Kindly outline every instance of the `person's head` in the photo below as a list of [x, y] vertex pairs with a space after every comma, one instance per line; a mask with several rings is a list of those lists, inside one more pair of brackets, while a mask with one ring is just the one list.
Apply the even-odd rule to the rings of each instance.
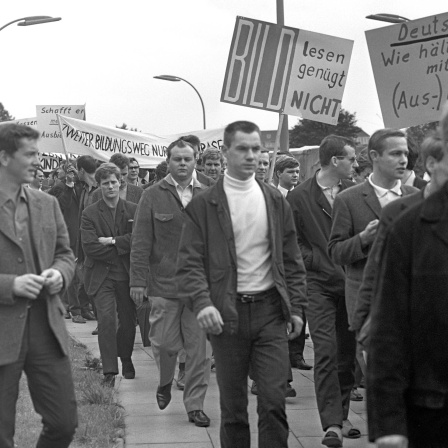
[[43, 184], [43, 181], [45, 177], [43, 170], [41, 168], [37, 168], [35, 173], [35, 177], [31, 183], [30, 181], [30, 185], [34, 188], [37, 189], [41, 189]]
[[258, 166], [258, 162], [261, 150], [260, 128], [255, 124], [247, 121], [238, 121], [228, 125], [224, 130], [223, 147], [223, 153], [227, 162], [227, 173], [232, 177], [241, 180], [248, 180], [254, 173]]
[[279, 185], [289, 191], [295, 187], [299, 183], [300, 166], [299, 162], [293, 157], [288, 156], [277, 161], [274, 169], [276, 173], [279, 180]]
[[190, 144], [180, 139], [170, 143], [167, 149], [167, 163], [169, 171], [174, 180], [180, 184], [191, 180], [196, 161], [197, 152]]
[[119, 190], [122, 176], [119, 168], [114, 164], [109, 162], [101, 165], [95, 172], [95, 179], [102, 193], [103, 199], [108, 200], [113, 200], [119, 197]]
[[92, 157], [87, 155], [83, 155], [76, 159], [76, 164], [78, 171], [78, 176], [80, 181], [85, 181], [87, 176], [92, 176], [96, 172], [97, 166], [96, 160]]
[[421, 152], [424, 165], [431, 178], [431, 191], [435, 191], [441, 188], [448, 180], [448, 148], [443, 141], [440, 131], [431, 134], [424, 140], [421, 146]]
[[129, 170], [127, 178], [128, 183], [136, 183], [138, 179], [139, 171], [140, 168], [139, 163], [136, 159], [132, 157], [133, 158], [129, 158]]
[[323, 139], [319, 147], [319, 158], [320, 164], [323, 170], [330, 170], [340, 179], [347, 179], [351, 177], [353, 168], [357, 166], [355, 147], [355, 143], [352, 139], [332, 134]]
[[145, 179], [148, 174], [148, 169], [143, 168], [139, 168], [138, 173], [138, 177], [141, 179]]
[[126, 184], [126, 180], [129, 172], [129, 169], [130, 159], [126, 156], [122, 154], [118, 153], [116, 153], [110, 158], [109, 163], [113, 163], [114, 164], [118, 167], [121, 173], [121, 188], [124, 188]]
[[406, 168], [408, 170], [413, 170], [415, 166], [419, 156], [419, 147], [417, 143], [410, 133], [406, 133], [406, 137], [409, 154], [408, 152], [408, 160]]
[[204, 168], [204, 174], [210, 177], [215, 180], [218, 180], [221, 174], [221, 170], [223, 163], [223, 158], [222, 154], [220, 150], [215, 148], [207, 148], [202, 155], [202, 164]]
[[262, 149], [259, 157], [257, 171], [256, 169], [255, 177], [260, 181], [265, 181], [267, 177], [269, 168], [269, 160], [270, 162], [269, 154], [268, 150], [264, 149]]
[[0, 126], [0, 173], [16, 185], [32, 182], [35, 176], [35, 172], [39, 165], [37, 142], [39, 138], [39, 132], [30, 127], [11, 123]]
[[354, 182], [358, 184], [363, 183], [366, 179], [371, 173], [373, 169], [372, 164], [368, 157], [367, 153], [367, 149], [363, 149], [358, 155], [357, 160], [357, 165], [353, 167], [352, 174], [352, 178]]
[[163, 179], [167, 174], [168, 165], [166, 161], [162, 161], [164, 162], [159, 163], [155, 169], [155, 178], [156, 182], [157, 182]]
[[200, 140], [197, 136], [193, 135], [186, 135], [188, 136], [183, 136], [178, 140], [182, 140], [185, 142], [190, 144], [195, 150], [196, 155], [198, 155], [200, 150], [200, 146], [201, 146]]
[[381, 176], [385, 179], [392, 180], [402, 179], [404, 175], [408, 160], [407, 157], [409, 152], [405, 133], [397, 129], [390, 129], [386, 128], [377, 131], [370, 137], [368, 147], [368, 154], [373, 166], [373, 173]]

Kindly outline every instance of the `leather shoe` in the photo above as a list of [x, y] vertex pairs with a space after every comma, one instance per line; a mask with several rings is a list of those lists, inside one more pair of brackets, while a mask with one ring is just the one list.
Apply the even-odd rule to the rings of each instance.
[[308, 365], [303, 358], [296, 358], [291, 360], [291, 367], [296, 368], [300, 370], [311, 370], [312, 368], [312, 366]]
[[90, 311], [83, 311], [81, 314], [81, 316], [85, 319], [89, 321], [93, 321], [97, 320], [94, 314]]
[[290, 383], [288, 383], [285, 397], [288, 398], [292, 398], [297, 396], [296, 390], [294, 389]]
[[86, 321], [81, 315], [72, 315], [72, 322], [77, 323], [83, 324], [87, 322]]
[[177, 385], [177, 388], [180, 390], [184, 390], [185, 386], [185, 370], [181, 370], [181, 368], [178, 373], [178, 377], [176, 381]]
[[71, 319], [71, 315], [69, 311], [67, 309], [64, 315], [64, 318], [67, 319]]
[[132, 362], [131, 358], [121, 358], [122, 366], [122, 376], [126, 379], [134, 379], [135, 377], [135, 369]]
[[195, 426], [202, 427], [208, 427], [210, 424], [210, 420], [205, 413], [201, 410], [195, 410], [197, 411], [192, 411], [188, 412], [188, 416], [189, 422], [194, 422]]
[[113, 388], [115, 384], [115, 375], [112, 373], [107, 373], [106, 375], [105, 373], [102, 381], [102, 385], [104, 386]]
[[158, 386], [156, 394], [157, 404], [158, 402], [159, 409], [163, 410], [167, 407], [171, 400], [171, 391], [172, 383], [168, 383], [167, 385], [162, 386]]
[[91, 334], [94, 335], [98, 335], [98, 326], [94, 329], [96, 330], [93, 330]]
[[250, 390], [253, 395], [258, 395], [258, 390], [257, 385], [255, 381], [252, 381], [252, 384]]

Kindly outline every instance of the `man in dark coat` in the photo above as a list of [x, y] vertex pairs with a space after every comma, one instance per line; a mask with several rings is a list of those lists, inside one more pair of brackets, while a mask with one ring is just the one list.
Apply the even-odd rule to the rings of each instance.
[[[136, 313], [135, 306], [129, 295], [129, 282], [131, 235], [136, 205], [119, 198], [119, 189], [121, 174], [117, 166], [108, 162], [100, 166], [94, 174], [103, 198], [86, 208], [82, 214], [81, 231], [81, 240], [85, 255], [84, 268], [84, 283], [87, 294], [92, 295], [96, 306], [98, 321], [98, 338], [103, 367], [104, 381], [106, 385], [113, 386], [118, 370], [117, 356], [121, 358], [123, 378], [134, 379], [135, 370], [131, 359], [135, 337], [135, 329]], [[118, 313], [118, 327], [116, 321]]]
[[69, 245], [68, 233], [57, 200], [48, 194], [22, 187], [31, 181], [39, 165], [37, 141], [40, 134], [32, 128], [15, 124], [6, 124], [0, 127], [0, 356], [0, 447], [11, 448], [15, 446], [13, 442], [17, 399], [21, 374], [25, 370], [34, 407], [42, 417], [43, 429], [39, 437], [38, 446], [44, 448], [56, 447], [65, 448], [70, 445], [77, 425], [76, 403], [68, 353], [68, 335], [63, 317], [65, 311], [59, 296], [72, 279], [74, 271], [74, 257]]

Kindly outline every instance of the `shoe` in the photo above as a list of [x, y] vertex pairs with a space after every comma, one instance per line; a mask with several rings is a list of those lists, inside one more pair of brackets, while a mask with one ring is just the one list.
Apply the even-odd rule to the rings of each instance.
[[133, 364], [131, 358], [121, 358], [122, 366], [122, 376], [126, 379], [134, 379], [135, 377], [135, 369]]
[[71, 319], [71, 315], [69, 311], [67, 310], [65, 314], [64, 313], [64, 318], [67, 319]]
[[93, 330], [91, 334], [94, 335], [98, 335], [98, 326], [94, 329], [96, 330]]
[[216, 372], [216, 368], [214, 356], [212, 356], [211, 359], [211, 370], [212, 372]]
[[305, 335], [305, 339], [309, 339], [310, 335], [311, 334], [307, 333]]
[[351, 391], [350, 394], [350, 400], [353, 401], [363, 401], [363, 395], [358, 392], [357, 388], [354, 387]]
[[188, 412], [188, 416], [189, 422], [194, 422], [195, 426], [202, 427], [208, 427], [210, 424], [210, 420], [205, 413], [201, 410], [195, 410], [197, 411], [192, 411]]
[[115, 374], [109, 373], [106, 374], [105, 373], [102, 381], [102, 385], [106, 387], [110, 387], [113, 388], [115, 384]]
[[82, 317], [88, 321], [93, 321], [97, 320], [93, 312], [89, 311], [83, 311], [81, 314]]
[[340, 438], [336, 432], [329, 430], [325, 435], [321, 442], [322, 444], [323, 445], [332, 448], [342, 448], [343, 446], [341, 438]]
[[343, 421], [342, 434], [343, 437], [351, 439], [357, 439], [361, 437], [361, 431], [353, 426], [352, 424], [348, 419]]
[[177, 385], [177, 388], [180, 390], [184, 390], [185, 386], [185, 371], [184, 369], [180, 369], [178, 373], [178, 376], [176, 381]]
[[291, 366], [292, 368], [296, 368], [300, 370], [311, 370], [312, 368], [312, 366], [308, 365], [303, 358], [296, 358], [291, 360]]
[[288, 383], [285, 397], [288, 398], [292, 398], [297, 396], [296, 390], [292, 387], [290, 383]]
[[75, 315], [73, 316], [72, 317], [72, 322], [82, 324], [86, 323], [86, 320], [80, 315]]
[[167, 407], [171, 400], [171, 391], [172, 383], [168, 383], [167, 385], [163, 386], [158, 386], [156, 394], [157, 404], [158, 402], [159, 409], [163, 410]]
[[258, 395], [258, 391], [256, 382], [254, 381], [252, 381], [252, 384], [250, 390], [253, 395]]

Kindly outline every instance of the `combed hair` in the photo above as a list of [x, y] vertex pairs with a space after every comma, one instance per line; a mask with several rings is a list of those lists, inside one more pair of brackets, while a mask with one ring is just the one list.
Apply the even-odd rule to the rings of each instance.
[[121, 169], [125, 169], [124, 168], [129, 166], [130, 162], [130, 159], [126, 156], [122, 154], [118, 153], [112, 155], [109, 161], [109, 163], [113, 163], [114, 164]]
[[278, 172], [283, 173], [286, 169], [299, 167], [300, 169], [300, 164], [296, 158], [289, 156], [286, 157], [283, 157], [278, 160], [275, 164], [275, 170], [276, 174]]
[[409, 152], [407, 157], [408, 161], [406, 169], [411, 170], [413, 170], [419, 156], [419, 148], [417, 143], [413, 137], [408, 133], [406, 133], [406, 137], [408, 149]]
[[95, 172], [97, 168], [97, 164], [96, 160], [92, 157], [87, 155], [83, 155], [76, 159], [76, 163], [78, 171], [83, 168], [86, 173], [91, 174], [95, 173]]
[[368, 145], [368, 157], [372, 162], [370, 151], [374, 150], [381, 156], [384, 151], [384, 142], [389, 138], [397, 137], [400, 138], [407, 138], [404, 132], [398, 129], [386, 128], [385, 129], [381, 129], [377, 131], [370, 137]]
[[137, 163], [140, 167], [140, 165], [136, 158], [132, 157], [130, 159], [129, 157], [129, 162], [132, 163]]
[[115, 175], [118, 181], [120, 181], [122, 176], [120, 170], [116, 164], [112, 163], [108, 162], [110, 163], [103, 163], [100, 167], [99, 166], [95, 172], [95, 179], [99, 186], [101, 184], [101, 180], [108, 178], [110, 176]]
[[167, 166], [167, 162], [165, 161], [163, 161], [156, 166], [155, 171], [155, 177], [157, 180], [158, 181], [162, 179], [166, 176], [168, 167]]
[[201, 144], [200, 140], [197, 136], [193, 135], [186, 135], [188, 136], [183, 136], [178, 140], [182, 140], [185, 142], [189, 143], [191, 146], [199, 148], [200, 144]]
[[322, 167], [328, 166], [330, 164], [332, 157], [340, 157], [348, 155], [347, 154], [345, 149], [345, 145], [353, 148], [357, 147], [355, 143], [351, 138], [331, 134], [324, 138], [321, 142], [319, 149], [319, 160]]
[[172, 150], [175, 147], [184, 148], [188, 147], [194, 150], [194, 157], [196, 158], [198, 152], [196, 148], [190, 143], [180, 138], [169, 145], [166, 150], [167, 158], [170, 159]]
[[259, 127], [255, 124], [251, 122], [247, 121], [237, 121], [230, 124], [225, 128], [224, 133], [223, 142], [225, 147], [230, 148], [233, 139], [235, 135], [238, 131], [248, 134], [255, 132], [257, 132], [261, 137], [261, 133]]
[[207, 148], [203, 153], [201, 157], [202, 159], [202, 164], [206, 164], [207, 159], [214, 160], [219, 160], [222, 165], [223, 161], [223, 157], [222, 153], [219, 149], [213, 148]]
[[16, 124], [17, 123], [8, 123], [0, 125], [0, 151], [5, 151], [8, 155], [12, 155], [19, 149], [20, 145], [20, 140], [26, 138], [24, 139], [36, 140], [40, 138], [40, 133], [36, 130], [28, 126]]
[[433, 132], [425, 138], [421, 145], [421, 152], [424, 165], [426, 165], [427, 158], [431, 156], [437, 161], [441, 161], [444, 156], [445, 152], [448, 150], [445, 146], [440, 130]]

